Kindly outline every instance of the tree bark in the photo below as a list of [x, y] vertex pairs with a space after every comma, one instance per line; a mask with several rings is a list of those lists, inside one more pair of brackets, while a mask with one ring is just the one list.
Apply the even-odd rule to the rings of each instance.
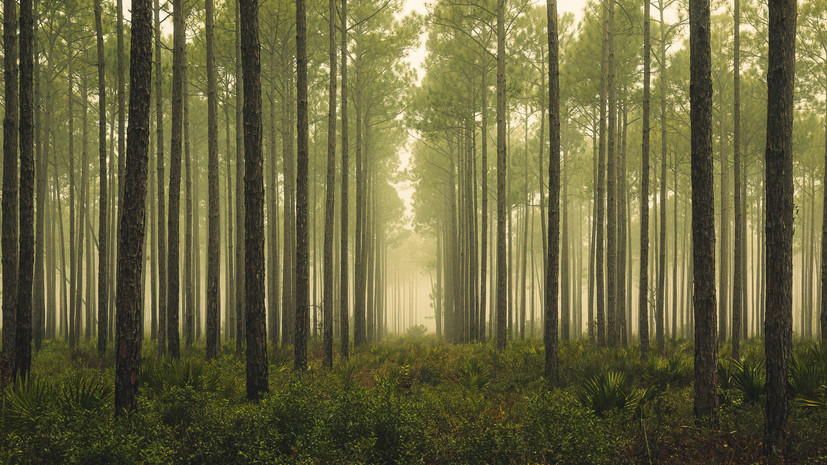
[[712, 129], [712, 93], [710, 27], [710, 6], [708, 0], [690, 0], [690, 98], [692, 203], [695, 335], [694, 370], [695, 377], [694, 412], [698, 419], [718, 423], [717, 370], [718, 349], [716, 329], [715, 252]]
[[308, 195], [308, 151], [309, 147], [308, 120], [308, 100], [306, 22], [306, 9], [305, 0], [297, 0], [296, 6], [297, 50], [297, 134], [298, 138], [297, 151], [296, 208], [296, 313], [295, 317], [294, 370], [303, 371], [307, 369], [307, 344], [309, 297], [309, 264], [308, 241], [309, 224]]
[[497, 123], [497, 294], [496, 298], [497, 314], [497, 347], [500, 352], [504, 351], [506, 344], [506, 314], [508, 298], [507, 285], [508, 273], [506, 251], [506, 173], [507, 166], [506, 153], [506, 137], [505, 78], [505, 0], [497, 0], [497, 79], [496, 83], [497, 99], [497, 109], [496, 113]]
[[268, 371], [266, 337], [265, 291], [264, 226], [264, 201], [261, 104], [261, 75], [258, 6], [257, 0], [239, 0], [240, 16], [245, 26], [241, 32], [241, 55], [243, 71], [244, 121], [245, 203], [245, 271], [246, 301], [244, 305], [246, 321], [247, 399], [257, 399], [268, 390]]
[[545, 367], [545, 377], [556, 384], [558, 380], [557, 340], [558, 298], [560, 197], [560, 139], [558, 54], [559, 44], [557, 34], [557, 9], [556, 0], [547, 0], [548, 43], [549, 49], [549, 126], [550, 130], [549, 171], [548, 258], [546, 271], [544, 321]]
[[767, 272], [765, 362], [767, 377], [766, 415], [764, 440], [766, 454], [783, 454], [785, 449], [789, 398], [787, 390], [788, 369], [792, 348], [792, 254], [794, 201], [792, 144], [794, 112], [795, 40], [797, 5], [796, 0], [774, 0], [769, 3], [769, 44], [767, 86], [768, 97], [767, 104], [766, 178], [766, 234]]
[[[242, 265], [245, 259], [245, 248], [246, 238], [241, 237], [241, 233], [245, 228], [245, 209], [246, 201], [240, 200], [246, 197], [244, 174], [241, 167], [246, 165], [244, 157], [244, 144], [245, 140], [243, 124], [243, 102], [244, 88], [242, 84], [243, 55], [240, 34], [241, 24], [240, 17], [240, 0], [236, 0], [235, 4], [236, 12], [236, 23], [235, 27], [236, 49], [235, 71], [236, 85], [236, 119], [235, 123], [236, 146], [235, 215], [236, 228], [235, 243], [235, 261], [236, 271], [234, 284], [236, 325], [236, 355], [241, 357], [243, 346], [242, 342], [245, 338], [246, 319], [245, 314], [246, 305], [245, 290], [245, 273], [246, 267]], [[257, 53], [259, 73], [257, 78], [259, 90], [259, 105], [258, 117], [261, 118], [260, 87], [260, 57]], [[262, 139], [259, 135], [259, 146]]]
[[607, 341], [610, 346], [616, 346], [618, 341], [616, 308], [617, 304], [617, 238], [618, 234], [617, 209], [617, 148], [616, 144], [617, 108], [615, 75], [614, 38], [614, 0], [607, 1], [607, 29], [606, 33], [607, 41], [607, 96], [608, 100], [607, 169], [607, 253], [606, 257], [607, 279]]
[[207, 88], [208, 124], [208, 210], [207, 299], [206, 322], [206, 358], [211, 359], [217, 357], [220, 346], [220, 238], [221, 233], [220, 218], [218, 149], [217, 131], [218, 133], [216, 82], [215, 47], [214, 0], [205, 0], [205, 13]]
[[3, 165], [2, 226], [2, 292], [3, 330], [2, 339], [3, 361], [7, 369], [14, 373], [16, 334], [18, 270], [18, 119], [18, 104], [17, 21], [17, 2], [13, 0], [4, 0], [4, 17], [3, 21], [4, 37], [4, 84], [5, 96], [4, 100], [3, 141], [4, 160]]
[[648, 319], [649, 305], [649, 267], [648, 263], [649, 255], [649, 177], [650, 165], [649, 161], [650, 143], [651, 61], [650, 1], [644, 0], [643, 32], [643, 65], [644, 69], [642, 113], [642, 159], [640, 179], [640, 251], [638, 314], [638, 337], [640, 341], [641, 359], [645, 361], [648, 357], [649, 347], [649, 323]]
[[128, 135], [121, 222], [119, 229], [119, 243], [117, 277], [117, 310], [115, 408], [116, 417], [125, 410], [134, 411], [137, 407], [138, 377], [141, 356], [142, 278], [146, 187], [148, 156], [149, 122], [151, 93], [150, 86], [152, 70], [152, 7], [149, 0], [133, 0], [131, 11], [130, 94]]
[[158, 267], [159, 293], [158, 330], [158, 349], [160, 354], [165, 354], [167, 343], [167, 271], [166, 230], [164, 220], [165, 216], [164, 191], [164, 147], [163, 124], [163, 106], [161, 60], [162, 62], [161, 47], [160, 11], [159, 0], [155, 0], [155, 87], [156, 135], [157, 205]]
[[733, 84], [734, 99], [733, 110], [734, 198], [735, 233], [733, 282], [732, 325], [732, 358], [738, 360], [740, 357], [740, 344], [741, 328], [743, 273], [742, 263], [744, 224], [743, 212], [741, 210], [741, 191], [740, 128], [740, 0], [734, 0], [734, 45]]
[[107, 180], [106, 125], [106, 92], [104, 46], [101, 12], [101, 0], [95, 0], [94, 5], [97, 51], [99, 114], [99, 149], [100, 183], [99, 218], [98, 249], [98, 351], [101, 355], [105, 354], [107, 344], [108, 308], [107, 282], [108, 278], [108, 230], [109, 226], [107, 218], [108, 191]]
[[173, 0], [173, 65], [172, 88], [172, 110], [170, 160], [168, 228], [168, 239], [167, 255], [162, 255], [161, 260], [167, 259], [167, 331], [168, 351], [173, 360], [180, 357], [179, 329], [180, 263], [179, 251], [180, 243], [180, 204], [181, 166], [183, 135], [183, 70], [185, 66], [185, 21], [183, 9], [183, 0]]
[[333, 241], [335, 209], [335, 175], [336, 123], [337, 61], [336, 57], [335, 24], [334, 20], [336, 13], [335, 0], [329, 0], [328, 19], [329, 76], [328, 97], [327, 167], [326, 178], [326, 187], [324, 239], [323, 316], [323, 367], [332, 368], [333, 354], [333, 304], [334, 300], [333, 289]]

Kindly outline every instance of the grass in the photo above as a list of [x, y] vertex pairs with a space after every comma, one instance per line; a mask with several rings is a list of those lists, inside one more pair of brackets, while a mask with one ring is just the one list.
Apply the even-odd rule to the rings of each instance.
[[[244, 363], [227, 344], [217, 360], [205, 363], [203, 345], [182, 350], [181, 362], [155, 357], [147, 340], [140, 377], [139, 412], [116, 421], [113, 417], [114, 354], [98, 357], [92, 344], [71, 352], [63, 342], [46, 342], [34, 361], [31, 380], [4, 388], [0, 410], [0, 463], [379, 463], [383, 464], [614, 463], [763, 463], [761, 444], [763, 425], [763, 371], [760, 340], [744, 341], [742, 361], [721, 360], [721, 423], [714, 429], [695, 427], [692, 411], [692, 346], [686, 341], [670, 341], [667, 355], [640, 362], [638, 350], [599, 348], [581, 340], [561, 343], [561, 386], [552, 390], [542, 377], [544, 350], [539, 341], [513, 341], [502, 354], [489, 344], [449, 345], [433, 337], [412, 334], [355, 350], [350, 360], [336, 359], [332, 372], [320, 368], [321, 348], [316, 342], [310, 346], [311, 363], [307, 373], [293, 373], [291, 347], [270, 352], [270, 393], [257, 403], [244, 400]], [[824, 349], [803, 343], [797, 347], [791, 378], [795, 396], [789, 427], [788, 463], [827, 463]]]

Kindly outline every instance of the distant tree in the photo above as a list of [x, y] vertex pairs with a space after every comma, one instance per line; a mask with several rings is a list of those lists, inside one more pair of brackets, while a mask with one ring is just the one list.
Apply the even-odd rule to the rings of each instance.
[[347, 103], [348, 99], [347, 92], [348, 87], [347, 72], [347, 55], [348, 51], [347, 42], [348, 37], [347, 14], [347, 0], [342, 0], [340, 12], [341, 18], [341, 93], [341, 120], [342, 124], [341, 133], [341, 149], [342, 153], [341, 172], [341, 208], [340, 219], [341, 223], [340, 242], [340, 261], [341, 267], [340, 274], [340, 332], [342, 356], [346, 358], [349, 356], [349, 296], [348, 251], [349, 247], [348, 204], [348, 175], [349, 169], [348, 154], [349, 150], [348, 139], [348, 120]]

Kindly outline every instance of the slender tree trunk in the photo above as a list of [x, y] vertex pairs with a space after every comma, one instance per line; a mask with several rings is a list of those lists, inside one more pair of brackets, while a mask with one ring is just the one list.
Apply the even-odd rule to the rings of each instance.
[[271, 53], [271, 69], [273, 73], [271, 85], [270, 108], [270, 138], [269, 151], [270, 165], [268, 182], [270, 193], [270, 201], [268, 213], [268, 218], [270, 229], [270, 238], [268, 244], [269, 261], [268, 286], [269, 340], [272, 347], [277, 348], [279, 344], [280, 318], [280, 291], [279, 274], [280, 270], [279, 253], [279, 188], [277, 172], [276, 143], [276, 134], [275, 123], [276, 119], [275, 106], [275, 53]]
[[792, 283], [793, 199], [793, 156], [792, 147], [794, 104], [795, 52], [795, 39], [797, 2], [793, 0], [777, 0], [769, 3], [769, 46], [767, 84], [768, 99], [767, 104], [766, 183], [766, 195], [767, 311], [765, 323], [766, 333], [765, 343], [767, 380], [766, 417], [764, 441], [767, 454], [783, 454], [785, 449], [789, 398], [787, 390], [788, 369], [792, 348]]
[[[242, 237], [241, 232], [245, 231], [245, 209], [246, 202], [241, 199], [246, 197], [244, 173], [241, 167], [246, 165], [244, 154], [245, 131], [244, 126], [243, 105], [244, 88], [242, 84], [242, 49], [240, 33], [241, 26], [240, 13], [240, 6], [241, 0], [235, 0], [236, 17], [235, 32], [236, 51], [235, 58], [236, 108], [235, 133], [236, 138], [235, 151], [236, 156], [235, 205], [235, 263], [236, 271], [234, 284], [236, 289], [228, 291], [234, 293], [235, 297], [236, 335], [236, 354], [240, 357], [242, 353], [246, 319], [245, 314], [246, 303], [245, 292], [245, 276], [246, 266], [242, 267], [245, 259], [245, 248], [246, 238]], [[259, 106], [258, 117], [261, 118], [260, 87], [259, 82]], [[257, 53], [258, 66], [260, 76], [260, 58]], [[256, 35], [259, 27], [256, 23]]]
[[602, 35], [601, 70], [599, 104], [599, 140], [598, 181], [597, 190], [598, 194], [597, 215], [596, 265], [597, 307], [597, 343], [602, 346], [606, 344], [606, 318], [605, 309], [606, 301], [604, 279], [604, 229], [606, 222], [605, 214], [606, 202], [606, 134], [607, 128], [606, 113], [608, 86], [608, 18], [608, 1], [604, 0], [602, 4], [602, 18], [603, 30]]
[[548, 261], [546, 269], [544, 323], [545, 363], [545, 376], [553, 383], [558, 383], [557, 324], [558, 314], [557, 303], [559, 262], [560, 178], [560, 139], [558, 54], [559, 44], [557, 34], [557, 9], [556, 0], [547, 0], [548, 41], [549, 51], [549, 126], [550, 130], [549, 173]]
[[184, 327], [185, 343], [187, 347], [191, 346], [194, 338], [195, 308], [193, 301], [193, 196], [191, 156], [190, 148], [189, 117], [188, 70], [186, 49], [183, 60], [184, 64], [182, 72], [183, 124], [185, 172], [185, 200], [186, 204], [185, 211], [185, 248], [184, 271]]
[[497, 80], [496, 88], [497, 94], [497, 232], [497, 295], [496, 299], [497, 311], [497, 348], [501, 352], [506, 348], [506, 310], [508, 298], [507, 289], [507, 279], [508, 275], [506, 249], [506, 136], [505, 73], [505, 0], [498, 0], [497, 7]]
[[[18, 104], [17, 21], [17, 2], [13, 0], [4, 0], [4, 17], [3, 21], [4, 39], [4, 82], [5, 96], [4, 100], [3, 141], [4, 160], [3, 165], [2, 224], [2, 281], [3, 333], [2, 338], [3, 360], [7, 368], [14, 374], [16, 336], [18, 269], [18, 119]], [[71, 119], [71, 102], [69, 107]], [[71, 65], [69, 71], [71, 76]]]
[[348, 237], [349, 233], [348, 220], [348, 177], [349, 173], [348, 154], [349, 149], [348, 140], [348, 122], [347, 105], [348, 99], [347, 94], [348, 90], [347, 73], [347, 40], [348, 36], [347, 15], [347, 0], [342, 0], [340, 9], [341, 21], [341, 95], [341, 148], [342, 152], [341, 173], [341, 205], [340, 262], [341, 266], [340, 275], [340, 331], [342, 356], [347, 358], [349, 354], [349, 303], [348, 256], [349, 244]]
[[[617, 275], [617, 302], [616, 306], [617, 328], [617, 336], [620, 343], [623, 347], [627, 347], [627, 317], [626, 312], [628, 307], [627, 302], [627, 292], [627, 272], [626, 268], [627, 252], [627, 236], [628, 232], [627, 213], [628, 206], [626, 172], [627, 103], [623, 102], [620, 123], [622, 131], [619, 135], [621, 143], [621, 147], [619, 151], [620, 159], [619, 171], [617, 175], [618, 181], [618, 216], [617, 220], [618, 228]], [[628, 272], [628, 278], [631, 282], [631, 272]]]
[[328, 132], [325, 212], [324, 243], [323, 326], [323, 367], [332, 368], [333, 354], [333, 304], [334, 300], [333, 291], [333, 241], [335, 198], [335, 176], [336, 122], [337, 62], [336, 55], [337, 47], [335, 39], [335, 19], [336, 11], [335, 0], [329, 0], [328, 15], [329, 82], [328, 91]]
[[638, 335], [640, 342], [641, 359], [645, 361], [648, 357], [649, 347], [649, 322], [648, 318], [649, 304], [649, 267], [648, 263], [649, 257], [649, 175], [650, 167], [649, 158], [650, 146], [651, 54], [650, 13], [651, 1], [644, 1], [643, 34], [644, 45], [643, 50], [644, 75], [643, 82], [642, 123], [642, 159], [640, 179], [640, 252], [638, 318]]
[[143, 265], [144, 230], [151, 90], [150, 86], [152, 61], [151, 43], [152, 39], [152, 7], [149, 0], [133, 0], [131, 9], [130, 102], [124, 193], [120, 228], [117, 275], [117, 314], [115, 390], [115, 415], [121, 415], [124, 410], [134, 411], [137, 407], [138, 376], [141, 354], [142, 289], [141, 276]]
[[[821, 334], [820, 334], [822, 345], [827, 345], [827, 292], [824, 291], [827, 289], [827, 189], [824, 189], [822, 228], [821, 251], [821, 288], [820, 311], [820, 322]], [[827, 101], [825, 107], [825, 163], [824, 186], [827, 186]]]
[[15, 333], [16, 341], [13, 376], [27, 377], [31, 367], [32, 314], [33, 304], [34, 238], [34, 189], [35, 177], [34, 154], [34, 97], [33, 93], [34, 75], [34, 16], [32, 0], [20, 0], [20, 30], [19, 45], [20, 63], [19, 102], [20, 106], [19, 125], [20, 160], [19, 199], [19, 250], [16, 327]]
[[715, 292], [715, 252], [712, 129], [712, 94], [710, 24], [710, 6], [708, 0], [690, 0], [690, 39], [691, 43], [690, 64], [691, 146], [693, 250], [695, 333], [694, 371], [695, 375], [694, 413], [699, 420], [705, 419], [715, 424], [718, 418], [717, 365], [718, 358]]
[[307, 344], [309, 297], [309, 287], [308, 218], [309, 214], [308, 205], [308, 99], [306, 25], [305, 0], [297, 0], [296, 6], [297, 36], [297, 132], [298, 138], [296, 192], [296, 313], [295, 317], [294, 370], [303, 371], [307, 369]]
[[616, 137], [617, 115], [617, 107], [615, 75], [614, 38], [614, 0], [607, 2], [607, 23], [608, 27], [606, 33], [608, 61], [607, 66], [608, 130], [607, 139], [608, 143], [607, 150], [607, 252], [606, 260], [607, 274], [607, 341], [609, 345], [614, 346], [618, 343], [616, 307], [617, 309], [617, 232], [618, 228], [617, 215], [617, 144]]
[[183, 0], [173, 0], [173, 61], [172, 94], [172, 116], [170, 158], [168, 231], [168, 242], [167, 255], [161, 255], [161, 261], [167, 260], [167, 330], [168, 350], [171, 357], [175, 359], [180, 358], [179, 330], [180, 262], [179, 252], [180, 242], [180, 200], [181, 166], [183, 135], [183, 78], [185, 63], [185, 29], [183, 6]]
[[100, 184], [99, 219], [98, 248], [98, 351], [102, 356], [106, 351], [107, 339], [108, 298], [107, 293], [108, 267], [107, 257], [108, 247], [108, 234], [107, 205], [108, 199], [106, 137], [106, 92], [104, 46], [101, 12], [101, 0], [95, 0], [94, 5], [97, 51], [99, 114], [99, 150]]
[[208, 234], [207, 274], [206, 355], [208, 359], [217, 357], [220, 346], [220, 308], [221, 304], [220, 289], [220, 236], [221, 232], [220, 221], [219, 179], [217, 125], [217, 110], [214, 21], [214, 0], [205, 0], [206, 18], [205, 22], [206, 38], [208, 129]]
[[734, 251], [732, 330], [732, 357], [736, 360], [740, 358], [740, 342], [741, 330], [743, 273], [742, 259], [744, 243], [743, 239], [744, 231], [744, 220], [741, 208], [741, 191], [740, 128], [740, 0], [734, 0], [734, 56], [733, 73], [734, 77], [733, 86], [734, 97], [733, 116], [734, 189], [735, 240]]
[[665, 348], [665, 326], [664, 321], [666, 274], [666, 223], [667, 167], [667, 140], [666, 117], [666, 91], [667, 87], [666, 58], [666, 35], [664, 17], [664, 0], [659, 0], [660, 22], [660, 75], [660, 89], [661, 93], [660, 104], [661, 148], [660, 204], [660, 216], [658, 272], [656, 322], [656, 336], [658, 353], [664, 354]]
[[166, 230], [164, 222], [165, 215], [164, 192], [164, 147], [163, 124], [163, 104], [161, 63], [162, 59], [161, 48], [160, 9], [159, 0], [155, 0], [155, 96], [156, 118], [156, 145], [157, 195], [157, 211], [158, 259], [157, 257], [159, 287], [158, 344], [159, 354], [165, 354], [167, 343], [167, 273]]
[[[83, 107], [82, 114], [81, 172], [81, 181], [79, 191], [81, 208], [79, 212], [77, 226], [78, 236], [76, 277], [75, 300], [76, 313], [75, 311], [76, 343], [80, 340], [81, 323], [83, 319], [81, 308], [88, 308], [89, 301], [84, 302], [83, 292], [84, 286], [84, 268], [90, 265], [87, 260], [85, 264], [83, 258], [87, 217], [89, 212], [87, 206], [88, 161], [88, 88], [86, 75], [82, 74], [81, 98]], [[91, 284], [87, 279], [87, 287]], [[87, 332], [86, 339], [90, 337]], [[87, 328], [89, 323], [87, 318]]]

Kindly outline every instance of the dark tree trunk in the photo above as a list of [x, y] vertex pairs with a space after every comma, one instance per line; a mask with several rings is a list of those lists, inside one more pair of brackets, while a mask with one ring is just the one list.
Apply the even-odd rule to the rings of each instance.
[[221, 229], [220, 225], [219, 172], [218, 160], [216, 75], [215, 50], [214, 0], [205, 0], [206, 60], [207, 77], [208, 135], [208, 208], [207, 293], [206, 326], [206, 358], [211, 359], [217, 357], [220, 346], [220, 241]]
[[660, 88], [661, 92], [660, 105], [661, 151], [660, 200], [659, 202], [660, 212], [659, 216], [660, 222], [658, 247], [659, 251], [658, 262], [656, 316], [656, 334], [657, 350], [660, 355], [665, 353], [665, 324], [664, 320], [666, 276], [666, 211], [667, 177], [666, 173], [667, 165], [667, 144], [666, 111], [667, 71], [666, 64], [666, 35], [664, 18], [665, 2], [660, 0], [659, 4], [660, 18]]
[[185, 248], [184, 271], [184, 331], [186, 347], [190, 347], [193, 341], [195, 333], [194, 328], [196, 307], [193, 302], [193, 265], [196, 260], [193, 257], [193, 195], [190, 136], [189, 129], [189, 114], [188, 73], [187, 54], [185, 50], [183, 62], [185, 63], [182, 72], [182, 79], [184, 150], [184, 155], [186, 175], [185, 182], [185, 200], [186, 204], [185, 211]]
[[269, 135], [270, 139], [269, 150], [270, 163], [268, 185], [270, 192], [270, 199], [268, 211], [268, 226], [270, 227], [268, 247], [270, 269], [268, 275], [268, 297], [269, 341], [272, 348], [277, 348], [279, 344], [280, 318], [280, 290], [279, 275], [280, 271], [279, 252], [279, 186], [277, 173], [276, 142], [276, 134], [275, 123], [276, 119], [275, 104], [275, 71], [276, 67], [275, 52], [271, 56], [271, 69], [273, 73], [271, 85]]
[[108, 280], [108, 233], [107, 206], [108, 200], [106, 137], [106, 94], [104, 45], [101, 12], [101, 0], [94, 0], [94, 9], [97, 47], [98, 73], [99, 115], [99, 154], [100, 176], [99, 224], [98, 243], [98, 351], [101, 355], [105, 354], [107, 344], [108, 306], [107, 284]]
[[167, 337], [169, 354], [174, 360], [180, 357], [179, 329], [180, 263], [179, 251], [180, 243], [180, 204], [181, 166], [183, 135], [183, 72], [185, 65], [185, 24], [183, 0], [173, 0], [173, 65], [172, 88], [172, 112], [170, 158], [168, 229], [168, 242], [167, 255], [161, 255], [161, 260], [167, 260]]
[[544, 337], [545, 348], [545, 377], [556, 384], [558, 379], [557, 341], [559, 256], [560, 186], [560, 131], [559, 108], [559, 88], [557, 20], [557, 9], [556, 0], [547, 0], [547, 11], [549, 59], [549, 125], [550, 131], [549, 178], [548, 257], [545, 279]]
[[257, 0], [240, 0], [240, 15], [244, 25], [241, 32], [241, 53], [243, 72], [244, 118], [245, 206], [245, 258], [246, 320], [247, 398], [251, 400], [257, 399], [268, 390], [268, 372], [266, 338], [265, 290], [264, 225], [264, 201], [261, 104], [261, 75], [258, 6]]
[[348, 36], [347, 15], [347, 0], [342, 0], [340, 9], [342, 34], [341, 39], [341, 114], [341, 140], [342, 159], [341, 170], [342, 174], [341, 199], [341, 229], [340, 238], [341, 242], [340, 253], [341, 268], [340, 275], [340, 333], [343, 358], [347, 358], [349, 354], [349, 315], [348, 242], [349, 229], [348, 224], [348, 176], [349, 172], [348, 153], [349, 149], [348, 142], [348, 135], [347, 92], [348, 88], [347, 75], [347, 40]]
[[718, 356], [716, 315], [715, 268], [714, 195], [712, 135], [712, 94], [710, 24], [710, 6], [708, 0], [690, 0], [690, 87], [692, 208], [694, 293], [695, 333], [694, 370], [695, 376], [694, 413], [699, 420], [704, 419], [716, 423], [718, 418], [717, 367]]
[[609, 1], [607, 8], [608, 27], [606, 32], [607, 40], [607, 102], [608, 106], [607, 163], [607, 252], [606, 257], [607, 279], [607, 316], [606, 320], [607, 332], [607, 341], [610, 346], [615, 346], [618, 342], [616, 309], [617, 305], [617, 238], [618, 234], [617, 209], [617, 152], [616, 129], [617, 123], [614, 44], [614, 1]]
[[335, 32], [335, 19], [336, 11], [335, 0], [329, 0], [328, 14], [329, 64], [328, 106], [327, 163], [324, 236], [323, 319], [323, 367], [332, 368], [333, 352], [333, 304], [334, 300], [333, 285], [333, 241], [335, 209], [335, 184], [336, 114], [336, 100], [337, 68]]
[[[45, 336], [46, 308], [46, 282], [44, 265], [48, 262], [45, 253], [45, 216], [47, 189], [46, 180], [47, 172], [46, 168], [47, 164], [42, 149], [41, 117], [42, 113], [41, 80], [41, 71], [39, 61], [35, 57], [34, 98], [35, 139], [36, 208], [34, 282], [33, 301], [33, 313], [32, 318], [34, 347], [37, 352], [41, 349], [43, 337]], [[38, 53], [35, 40], [34, 49], [34, 56], [38, 58]]]
[[152, 70], [152, 7], [149, 0], [133, 0], [131, 11], [130, 94], [128, 135], [121, 222], [119, 229], [119, 243], [117, 277], [117, 310], [115, 402], [115, 412], [118, 416], [125, 410], [134, 411], [137, 407], [138, 377], [141, 355], [142, 288], [141, 277], [143, 262], [144, 231], [150, 108], [151, 93], [150, 86]]
[[2, 295], [3, 327], [2, 338], [3, 361], [7, 369], [14, 371], [16, 335], [18, 267], [18, 119], [17, 14], [17, 2], [13, 0], [4, 0], [4, 17], [3, 21], [4, 37], [4, 82], [5, 96], [4, 100], [3, 143], [4, 159], [3, 163], [2, 212]]
[[644, 66], [642, 116], [642, 159], [640, 179], [640, 266], [639, 270], [638, 335], [640, 342], [641, 359], [646, 361], [649, 351], [649, 323], [648, 319], [649, 303], [649, 268], [648, 264], [649, 252], [649, 178], [650, 126], [651, 48], [650, 15], [651, 2], [644, 0], [643, 35], [643, 60]]
[[497, 348], [501, 352], [506, 348], [506, 313], [508, 300], [507, 283], [508, 273], [506, 251], [506, 134], [505, 73], [505, 0], [498, 0], [497, 17], [497, 80], [496, 84], [497, 98], [497, 109], [496, 113], [497, 123], [497, 260], [497, 293], [496, 297], [497, 315]]
[[[827, 344], [827, 189], [824, 189], [824, 195], [823, 206], [824, 210], [822, 222], [821, 267], [821, 287], [820, 312], [821, 341], [823, 346]], [[827, 186], [827, 116], [825, 116], [825, 164], [824, 185]], [[824, 114], [827, 115], [827, 110]]]
[[306, 15], [305, 0], [297, 0], [296, 6], [297, 48], [297, 133], [298, 137], [297, 152], [296, 209], [296, 303], [294, 351], [295, 353], [294, 368], [299, 372], [307, 369], [307, 345], [309, 294], [308, 213], [308, 147], [309, 149], [307, 58], [306, 27]]
[[766, 249], [767, 256], [766, 333], [765, 341], [767, 384], [765, 434], [764, 441], [767, 454], [783, 454], [786, 446], [786, 435], [788, 413], [788, 363], [791, 357], [792, 343], [792, 283], [793, 199], [793, 158], [792, 145], [794, 109], [795, 43], [797, 4], [796, 0], [776, 0], [769, 3], [769, 45], [767, 87], [768, 94], [767, 109], [766, 176]]
[[33, 92], [34, 70], [34, 17], [32, 0], [20, 0], [20, 35], [19, 39], [20, 71], [19, 96], [20, 100], [19, 131], [20, 154], [19, 205], [19, 250], [16, 329], [15, 333], [16, 341], [14, 371], [15, 376], [27, 377], [31, 366], [31, 349], [32, 327], [34, 252], [34, 185], [35, 181], [33, 116], [34, 110]]
[[158, 254], [157, 258], [158, 270], [159, 292], [158, 303], [159, 307], [158, 316], [158, 347], [160, 355], [165, 353], [167, 344], [167, 325], [168, 321], [167, 310], [167, 271], [166, 230], [164, 220], [165, 216], [164, 191], [164, 154], [162, 78], [161, 65], [162, 60], [161, 51], [160, 9], [159, 0], [155, 0], [155, 100], [156, 122], [156, 157], [157, 179], [157, 226]]

